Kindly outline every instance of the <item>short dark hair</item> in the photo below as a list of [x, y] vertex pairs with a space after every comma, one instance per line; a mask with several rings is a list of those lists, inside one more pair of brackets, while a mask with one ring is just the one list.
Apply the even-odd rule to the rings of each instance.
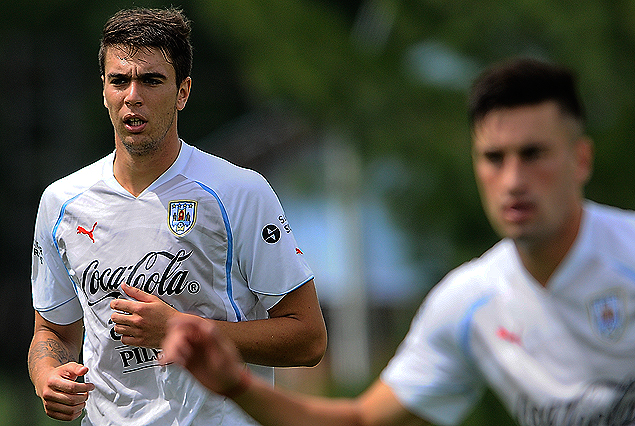
[[133, 53], [142, 48], [156, 48], [160, 49], [175, 69], [177, 87], [190, 75], [192, 66], [192, 48], [190, 40], [191, 27], [190, 23], [181, 10], [175, 8], [161, 9], [132, 8], [119, 11], [109, 19], [104, 26], [101, 39], [99, 53], [100, 75], [105, 76], [105, 57], [107, 48], [118, 44], [130, 49]]
[[484, 71], [473, 83], [468, 99], [468, 110], [470, 129], [474, 127], [487, 113], [495, 109], [539, 104], [546, 101], [555, 101], [560, 107], [563, 112], [578, 120], [583, 124], [585, 120], [584, 108], [576, 89], [576, 78], [573, 72], [566, 68], [561, 66], [531, 58], [515, 58], [499, 64]]

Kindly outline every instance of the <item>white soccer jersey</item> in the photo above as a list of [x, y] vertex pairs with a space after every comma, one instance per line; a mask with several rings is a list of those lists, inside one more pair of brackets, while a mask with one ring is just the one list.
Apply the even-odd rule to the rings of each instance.
[[465, 417], [487, 387], [492, 388], [517, 421], [524, 426], [544, 425], [557, 426], [616, 426], [635, 425], [635, 219], [635, 213], [587, 202], [580, 233], [572, 249], [544, 289], [523, 268], [513, 243], [509, 240], [501, 241], [481, 257], [456, 269], [434, 288], [421, 307], [404, 342], [382, 374], [382, 380], [390, 386], [404, 405], [424, 418], [441, 425], [456, 425]]
[[[43, 193], [36, 223], [32, 276], [34, 308], [46, 319], [57, 324], [68, 324], [83, 318], [86, 331], [83, 351], [85, 364], [90, 370], [86, 378], [97, 387], [88, 398], [85, 425], [231, 425], [256, 424], [236, 408], [233, 402], [209, 393], [184, 370], [175, 366], [159, 367], [156, 362], [158, 350], [123, 345], [112, 327], [110, 301], [123, 294], [119, 285], [124, 282], [157, 296], [180, 311], [218, 320], [241, 321], [266, 318], [268, 310], [286, 294], [310, 280], [313, 276], [296, 243], [277, 197], [262, 176], [182, 143], [178, 159], [161, 177], [136, 198], [120, 186], [113, 176], [113, 154], [49, 186]], [[272, 378], [274, 369], [266, 368], [265, 374]]]

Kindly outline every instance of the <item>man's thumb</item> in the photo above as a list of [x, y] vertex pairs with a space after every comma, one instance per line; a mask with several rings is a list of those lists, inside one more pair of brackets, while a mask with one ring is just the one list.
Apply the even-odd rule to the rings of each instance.
[[152, 295], [149, 294], [135, 287], [122, 283], [121, 286], [122, 290], [130, 297], [138, 301], [149, 302], [153, 301]]
[[79, 377], [84, 375], [88, 372], [88, 368], [84, 365], [73, 362], [69, 362], [61, 367], [63, 370], [63, 375], [69, 379], [74, 381]]

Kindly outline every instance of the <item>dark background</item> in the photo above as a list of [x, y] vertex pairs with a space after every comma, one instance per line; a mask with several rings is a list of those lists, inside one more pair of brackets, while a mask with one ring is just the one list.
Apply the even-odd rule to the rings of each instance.
[[[367, 166], [387, 158], [400, 164], [397, 184], [380, 196], [395, 223], [407, 234], [408, 262], [428, 270], [427, 280], [421, 284], [421, 296], [446, 271], [481, 252], [496, 240], [482, 213], [472, 177], [464, 101], [470, 80], [487, 64], [514, 55], [530, 55], [557, 61], [576, 69], [589, 114], [589, 132], [596, 142], [596, 169], [586, 195], [591, 199], [628, 208], [635, 208], [635, 196], [632, 190], [635, 157], [632, 151], [635, 69], [635, 3], [624, 0], [501, 4], [494, 0], [456, 2], [412, 0], [395, 1], [261, 0], [191, 0], [178, 3], [193, 22], [194, 67], [192, 97], [179, 119], [180, 136], [189, 142], [261, 172], [273, 180], [282, 179], [297, 193], [318, 194], [325, 189], [309, 167], [292, 169], [292, 178], [277, 175], [276, 163], [309, 157], [332, 133], [343, 137]], [[26, 354], [33, 327], [29, 276], [34, 221], [40, 194], [49, 183], [109, 153], [113, 148], [112, 129], [102, 102], [97, 56], [100, 31], [106, 19], [120, 8], [135, 6], [163, 7], [170, 4], [162, 1], [110, 2], [14, 0], [3, 6], [0, 21], [0, 210], [4, 219], [0, 232], [0, 374], [5, 394], [0, 393], [0, 417], [10, 424], [34, 424], [41, 422], [26, 372]], [[385, 342], [384, 352], [390, 353], [405, 331], [404, 325], [375, 336]], [[410, 313], [420, 298], [392, 311]]]

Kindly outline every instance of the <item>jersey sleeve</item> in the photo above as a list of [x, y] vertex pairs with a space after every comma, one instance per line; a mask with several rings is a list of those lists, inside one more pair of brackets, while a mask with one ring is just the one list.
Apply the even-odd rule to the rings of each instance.
[[257, 294], [262, 305], [268, 310], [287, 294], [313, 278], [313, 273], [299, 248], [278, 198], [264, 177], [253, 171], [241, 187], [242, 194], [236, 201], [232, 228], [235, 235], [236, 252], [239, 268], [245, 279], [250, 290]]
[[64, 325], [74, 322], [82, 318], [82, 310], [73, 285], [64, 265], [53, 235], [56, 223], [61, 212], [61, 208], [51, 207], [55, 204], [49, 187], [44, 193], [40, 202], [36, 220], [32, 258], [32, 295], [34, 309], [47, 320], [54, 323]]
[[466, 347], [466, 332], [465, 326], [470, 313], [469, 302], [465, 305], [465, 295], [455, 289], [447, 289], [447, 283], [442, 281], [430, 293], [420, 308], [406, 337], [381, 375], [381, 380], [389, 386], [400, 401], [408, 410], [426, 420], [438, 425], [455, 425], [460, 423], [481, 397], [485, 388], [480, 375], [469, 355], [469, 351]]

